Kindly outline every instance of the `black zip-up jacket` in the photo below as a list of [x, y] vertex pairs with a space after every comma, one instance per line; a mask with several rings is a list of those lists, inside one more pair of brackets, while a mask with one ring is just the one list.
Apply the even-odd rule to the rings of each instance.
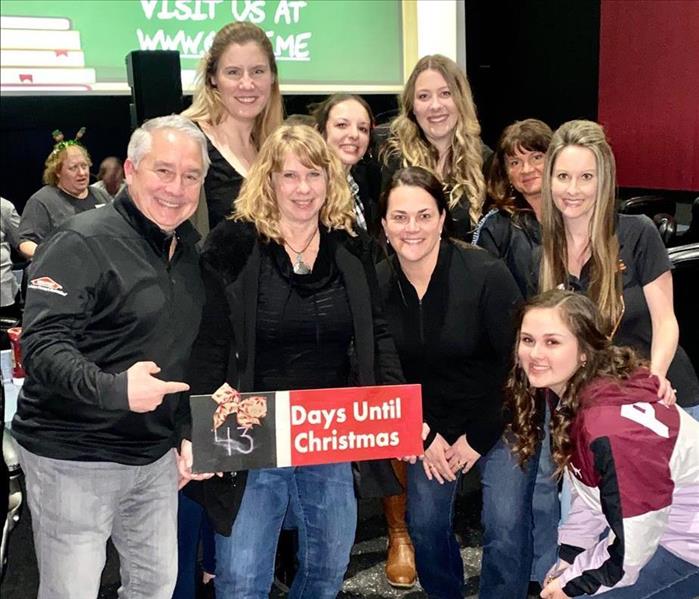
[[201, 317], [204, 295], [195, 243], [200, 238], [188, 221], [176, 228], [177, 244], [172, 260], [167, 260], [171, 239], [143, 215], [128, 197], [121, 197], [108, 206], [76, 216], [40, 246], [30, 270], [22, 338], [23, 360], [28, 375], [19, 396], [18, 409], [12, 425], [16, 440], [29, 451], [42, 456], [75, 461], [106, 461], [137, 466], [155, 461], [179, 441], [179, 423], [187, 418], [187, 402], [178, 394], [168, 395], [156, 410], [144, 414], [128, 411], [126, 370], [138, 361], [154, 361], [161, 369], [158, 378], [181, 382]]
[[438, 432], [451, 445], [464, 433], [470, 445], [482, 455], [486, 454], [501, 436], [505, 422], [503, 415], [503, 388], [510, 364], [515, 335], [513, 315], [522, 300], [515, 281], [503, 263], [485, 251], [458, 241], [442, 240], [438, 260], [426, 291], [421, 300], [401, 269], [399, 260], [395, 255], [378, 265], [377, 274], [390, 331], [396, 344], [406, 382], [422, 384], [423, 418], [431, 428], [424, 445], [427, 449]]

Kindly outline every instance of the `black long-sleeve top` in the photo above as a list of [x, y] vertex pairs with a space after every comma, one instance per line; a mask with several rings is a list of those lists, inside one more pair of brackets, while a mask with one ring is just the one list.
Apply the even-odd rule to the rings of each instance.
[[420, 301], [414, 288], [402, 272], [398, 258], [393, 256], [379, 265], [378, 270], [380, 288], [384, 299], [390, 331], [395, 340], [404, 374], [408, 382], [422, 384], [423, 416], [433, 433], [440, 433], [450, 445], [465, 433], [468, 443], [483, 456], [495, 444], [503, 429], [503, 388], [513, 349], [514, 339], [513, 312], [521, 301], [521, 295], [513, 278], [502, 262], [481, 249], [450, 241], [442, 241], [438, 261], [425, 294]]

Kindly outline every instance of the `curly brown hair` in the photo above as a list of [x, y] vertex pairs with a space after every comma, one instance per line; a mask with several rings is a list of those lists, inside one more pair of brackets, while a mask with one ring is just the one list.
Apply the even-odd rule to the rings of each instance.
[[[579, 354], [585, 356], [585, 360], [567, 382], [552, 416], [551, 427], [553, 446], [552, 454], [556, 469], [555, 476], [560, 477], [570, 460], [573, 447], [570, 437], [570, 428], [579, 410], [581, 393], [588, 384], [599, 377], [626, 379], [640, 367], [648, 365], [631, 348], [613, 346], [604, 332], [604, 321], [596, 305], [585, 295], [564, 290], [554, 289], [531, 298], [522, 308], [518, 320], [518, 331], [521, 332], [522, 321], [528, 312], [535, 309], [555, 309], [577, 341]], [[506, 389], [508, 405], [513, 418], [508, 426], [512, 448], [522, 466], [534, 455], [540, 442], [543, 407], [548, 390], [532, 388], [518, 358], [519, 340], [514, 347], [514, 366], [508, 378]]]
[[515, 155], [515, 151], [535, 151], [546, 153], [553, 134], [551, 129], [545, 122], [532, 118], [521, 121], [517, 121], [508, 126], [502, 133], [492, 159], [487, 178], [487, 189], [488, 195], [496, 207], [511, 214], [515, 213], [520, 210], [532, 210], [522, 194], [512, 187], [507, 170], [507, 159]]

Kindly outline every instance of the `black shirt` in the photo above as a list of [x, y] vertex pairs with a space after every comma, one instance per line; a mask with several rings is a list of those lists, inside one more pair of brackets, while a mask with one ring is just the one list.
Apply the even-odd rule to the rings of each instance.
[[[650, 359], [652, 336], [652, 325], [650, 313], [643, 290], [644, 286], [650, 283], [672, 268], [666, 249], [654, 223], [646, 216], [618, 214], [617, 232], [620, 248], [620, 259], [625, 267], [622, 273], [624, 309], [621, 321], [613, 340], [616, 345], [627, 345], [633, 348], [645, 358]], [[677, 401], [680, 406], [691, 406], [699, 404], [699, 381], [689, 358], [684, 350], [678, 346], [676, 353], [668, 369], [667, 378], [677, 390]], [[584, 265], [579, 279], [569, 274], [569, 286], [575, 290], [585, 291], [589, 288], [590, 262]]]
[[238, 197], [244, 178], [224, 157], [207, 136], [207, 149], [211, 163], [204, 182], [204, 188], [208, 208], [209, 226], [211, 230], [222, 220], [232, 213], [234, 200]]
[[513, 311], [521, 301], [521, 296], [512, 277], [502, 262], [481, 249], [442, 241], [438, 261], [425, 294], [420, 302], [414, 288], [402, 272], [396, 255], [381, 263], [378, 268], [379, 283], [385, 302], [390, 331], [393, 335], [407, 382], [422, 384], [423, 416], [433, 432], [439, 432], [450, 445], [464, 432], [470, 445], [483, 456], [495, 444], [503, 429], [503, 388], [514, 345]]
[[338, 270], [328, 254], [327, 243], [322, 239], [312, 273], [303, 276], [293, 273], [290, 260], [282, 246], [272, 242], [263, 247], [258, 290], [258, 310], [257, 315], [255, 389], [265, 391], [292, 389], [347, 387], [349, 376], [349, 350], [352, 338], [352, 318], [346, 292]]
[[138, 361], [154, 361], [162, 370], [157, 376], [164, 380], [183, 381], [186, 362], [199, 325], [204, 292], [195, 245], [198, 235], [188, 221], [176, 229], [177, 243], [172, 260], [168, 260], [171, 238], [145, 217], [128, 198], [119, 198], [107, 207], [74, 217], [39, 248], [30, 269], [22, 342], [27, 377], [19, 396], [18, 410], [13, 422], [13, 432], [19, 443], [33, 453], [52, 458], [82, 461], [108, 461], [131, 465], [152, 463], [176, 443], [179, 419], [186, 418], [187, 403], [170, 394], [156, 410], [144, 414], [128, 411], [126, 370]]

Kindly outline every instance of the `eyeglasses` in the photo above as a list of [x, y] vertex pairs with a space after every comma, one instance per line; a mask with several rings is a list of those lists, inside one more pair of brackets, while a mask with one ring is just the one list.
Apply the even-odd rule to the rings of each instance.
[[518, 171], [522, 169], [525, 163], [533, 168], [542, 166], [545, 161], [545, 154], [540, 152], [534, 152], [525, 157], [506, 157], [506, 164], [508, 171]]

